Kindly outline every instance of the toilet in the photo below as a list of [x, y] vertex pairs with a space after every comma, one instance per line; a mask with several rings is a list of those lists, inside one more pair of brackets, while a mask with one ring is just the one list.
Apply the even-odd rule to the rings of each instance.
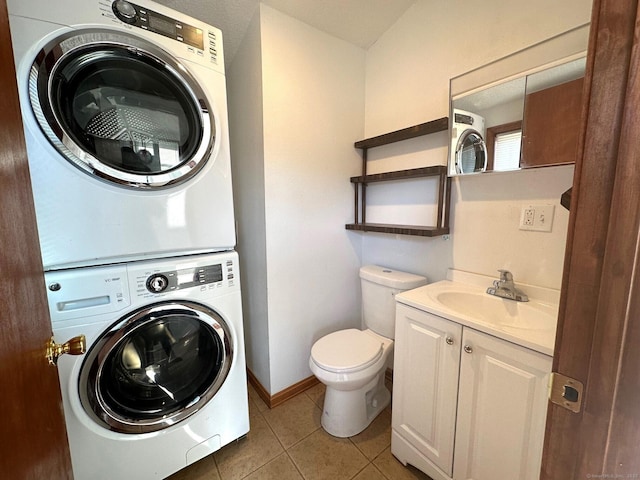
[[336, 437], [350, 437], [363, 431], [390, 402], [391, 395], [385, 384], [385, 374], [390, 355], [393, 349], [395, 329], [395, 294], [427, 284], [425, 277], [369, 264], [360, 268], [363, 320], [365, 330], [347, 329], [331, 333], [317, 340], [312, 347], [309, 363], [312, 372], [326, 387], [321, 424], [328, 433]]

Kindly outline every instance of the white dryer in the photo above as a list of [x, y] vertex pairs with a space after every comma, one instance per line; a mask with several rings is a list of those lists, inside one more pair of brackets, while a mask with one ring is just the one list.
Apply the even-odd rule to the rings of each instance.
[[453, 109], [453, 114], [451, 130], [451, 140], [450, 149], [449, 176], [454, 175], [485, 172], [487, 166], [487, 150], [484, 138], [485, 136], [485, 122], [483, 117], [474, 113], [457, 109]]
[[64, 355], [57, 360], [74, 475], [77, 480], [146, 479], [163, 478], [215, 451], [249, 431], [249, 420], [238, 262], [236, 252], [229, 252], [47, 272], [45, 276], [54, 335], [59, 344], [84, 333], [88, 351], [82, 356]]
[[110, 263], [114, 261], [164, 257], [178, 254], [230, 250], [236, 245], [232, 194], [225, 77], [221, 31], [213, 27], [147, 0], [65, 0], [54, 4], [49, 0], [8, 0], [8, 8], [41, 248], [45, 270]]

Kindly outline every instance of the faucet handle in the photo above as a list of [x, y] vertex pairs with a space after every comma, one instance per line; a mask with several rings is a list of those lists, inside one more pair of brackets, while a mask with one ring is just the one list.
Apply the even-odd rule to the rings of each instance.
[[500, 274], [500, 281], [504, 281], [502, 282], [509, 281], [513, 281], [513, 276], [511, 272], [507, 270], [503, 269], [499, 269], [498, 271]]

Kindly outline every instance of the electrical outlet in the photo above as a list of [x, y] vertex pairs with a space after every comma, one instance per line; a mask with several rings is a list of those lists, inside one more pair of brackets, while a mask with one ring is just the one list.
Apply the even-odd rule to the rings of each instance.
[[532, 231], [551, 232], [555, 207], [554, 205], [530, 205], [522, 207], [519, 229], [522, 230]]
[[524, 208], [522, 212], [522, 218], [521, 222], [523, 226], [533, 226], [535, 217], [535, 209], [531, 208]]

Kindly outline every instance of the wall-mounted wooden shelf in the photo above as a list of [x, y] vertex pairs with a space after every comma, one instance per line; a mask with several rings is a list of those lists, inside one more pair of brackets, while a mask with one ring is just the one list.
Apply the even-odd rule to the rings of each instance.
[[362, 223], [357, 224], [347, 224], [345, 229], [349, 230], [369, 232], [374, 232], [394, 234], [408, 235], [428, 237], [432, 237], [444, 235], [449, 233], [449, 228], [441, 228], [429, 226], [400, 225], [388, 224]]
[[395, 171], [361, 176], [351, 177], [351, 183], [372, 183], [376, 182], [414, 178], [437, 176], [443, 172], [446, 174], [446, 166], [432, 166], [430, 167], [424, 167], [412, 169]]
[[572, 193], [572, 188], [570, 188], [562, 194], [560, 202], [563, 207], [564, 207], [568, 210], [570, 210], [571, 201]]
[[354, 146], [357, 148], [366, 149], [393, 143], [429, 134], [447, 130], [449, 121], [447, 116], [442, 118], [381, 135], [355, 142]]
[[[428, 237], [441, 236], [449, 233], [450, 178], [447, 177], [447, 167], [442, 165], [373, 174], [367, 174], [367, 149], [372, 148], [429, 134], [447, 130], [449, 122], [447, 116], [439, 119], [367, 139], [355, 142], [354, 147], [362, 149], [362, 176], [351, 177], [351, 181], [355, 186], [355, 223], [345, 225], [347, 230], [387, 233]], [[366, 223], [366, 188], [369, 183], [412, 179], [439, 176], [439, 190], [438, 199], [437, 226], [422, 226]]]

